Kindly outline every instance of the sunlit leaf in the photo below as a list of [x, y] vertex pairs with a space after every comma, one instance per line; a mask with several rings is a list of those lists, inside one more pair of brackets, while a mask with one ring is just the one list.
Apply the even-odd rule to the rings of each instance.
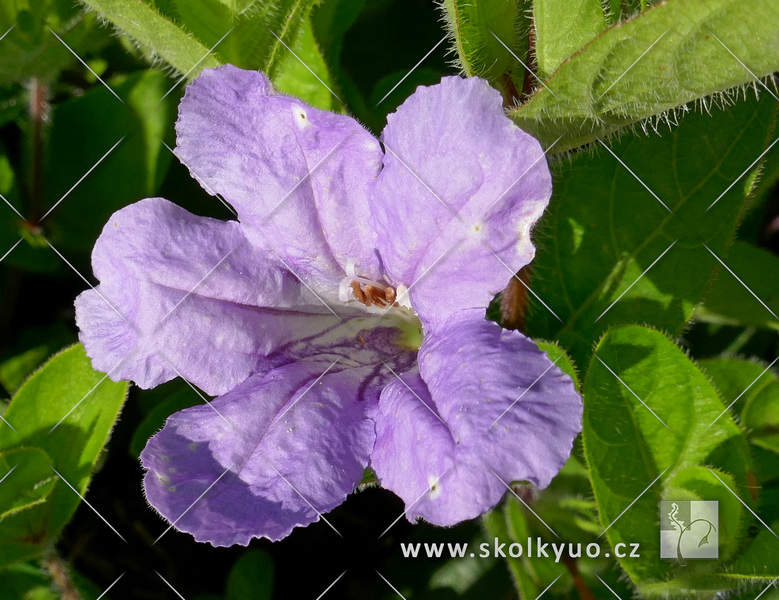
[[58, 481], [46, 502], [4, 519], [0, 525], [0, 566], [38, 554], [61, 530], [71, 517], [85, 492], [98, 456], [105, 445], [126, 396], [127, 384], [113, 382], [101, 373], [94, 371], [81, 346], [76, 345], [58, 354], [26, 381], [13, 398], [3, 416], [13, 427], [0, 422], [0, 451], [22, 448], [39, 448], [49, 456], [54, 468], [65, 481]]
[[554, 152], [577, 147], [644, 119], [660, 114], [711, 94], [748, 83], [779, 70], [779, 4], [762, 0], [709, 0], [705, 2], [689, 2], [685, 0], [670, 0], [654, 5], [630, 20], [614, 25], [561, 65], [527, 103], [511, 113], [519, 126], [539, 138], [547, 147], [555, 142]]

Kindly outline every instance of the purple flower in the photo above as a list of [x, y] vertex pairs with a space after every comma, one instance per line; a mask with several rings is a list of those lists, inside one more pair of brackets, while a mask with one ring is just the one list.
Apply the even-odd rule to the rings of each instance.
[[264, 75], [227, 66], [205, 71], [188, 89], [179, 109], [177, 154], [210, 194], [220, 194], [236, 210], [239, 221], [227, 222], [196, 216], [160, 198], [146, 199], [117, 212], [106, 225], [93, 250], [93, 268], [101, 285], [80, 295], [75, 303], [81, 339], [96, 368], [147, 389], [180, 375], [217, 399], [172, 415], [142, 452], [147, 499], [174, 526], [214, 545], [247, 544], [254, 536], [278, 540], [342, 503], [370, 466], [382, 484], [405, 500], [407, 517], [447, 526], [479, 515], [499, 502], [509, 482], [524, 479], [544, 488], [562, 466], [580, 429], [582, 405], [572, 383], [528, 338], [484, 319], [487, 303], [534, 254], [529, 232], [550, 199], [551, 179], [539, 144], [505, 117], [499, 94], [480, 79], [444, 78], [439, 85], [419, 88], [389, 119], [380, 143], [350, 117], [318, 110], [274, 91]]

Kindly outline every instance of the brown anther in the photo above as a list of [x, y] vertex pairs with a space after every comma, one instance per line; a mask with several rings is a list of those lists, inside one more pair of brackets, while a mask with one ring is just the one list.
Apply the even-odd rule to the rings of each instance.
[[363, 288], [358, 282], [353, 281], [350, 286], [356, 300], [368, 306], [376, 305], [380, 307], [384, 307], [395, 303], [396, 293], [392, 287], [380, 288], [370, 284], [365, 284]]
[[355, 297], [360, 303], [366, 304], [366, 298], [365, 294], [361, 288], [359, 282], [353, 281], [350, 286]]
[[381, 305], [381, 297], [377, 294], [381, 292], [376, 288], [370, 284], [366, 284], [364, 290], [365, 294], [369, 301], [367, 305], [370, 306], [373, 304]]

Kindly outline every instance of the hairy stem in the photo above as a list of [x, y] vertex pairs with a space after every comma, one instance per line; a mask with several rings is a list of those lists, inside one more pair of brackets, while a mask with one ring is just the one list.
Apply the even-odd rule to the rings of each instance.
[[48, 88], [46, 84], [37, 77], [32, 77], [30, 84], [30, 162], [28, 188], [29, 194], [29, 202], [28, 221], [32, 224], [36, 223], [43, 213], [43, 172], [45, 126], [49, 116], [47, 100]]
[[52, 547], [43, 555], [42, 564], [49, 574], [52, 580], [55, 589], [57, 593], [62, 600], [83, 600], [81, 595], [72, 580], [69, 567], [65, 561], [57, 554], [56, 550]]
[[592, 592], [587, 586], [578, 569], [575, 559], [574, 559], [567, 555], [562, 558], [564, 564], [571, 574], [574, 585], [581, 600], [595, 600], [595, 597]]

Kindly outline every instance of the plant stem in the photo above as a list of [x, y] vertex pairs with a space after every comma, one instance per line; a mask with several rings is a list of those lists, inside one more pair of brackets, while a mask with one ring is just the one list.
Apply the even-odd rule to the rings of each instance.
[[57, 554], [56, 550], [52, 547], [43, 555], [42, 564], [49, 574], [51, 578], [56, 591], [62, 600], [83, 600], [82, 596], [75, 586], [70, 575], [70, 569], [66, 562]]
[[579, 595], [582, 600], [595, 600], [595, 597], [592, 592], [587, 586], [578, 569], [575, 559], [574, 559], [567, 555], [562, 558], [564, 564], [571, 574], [573, 583]]
[[47, 100], [48, 86], [37, 77], [32, 77], [30, 85], [30, 162], [28, 187], [29, 193], [29, 203], [28, 220], [30, 224], [36, 224], [43, 213], [43, 172], [45, 126], [49, 116]]

